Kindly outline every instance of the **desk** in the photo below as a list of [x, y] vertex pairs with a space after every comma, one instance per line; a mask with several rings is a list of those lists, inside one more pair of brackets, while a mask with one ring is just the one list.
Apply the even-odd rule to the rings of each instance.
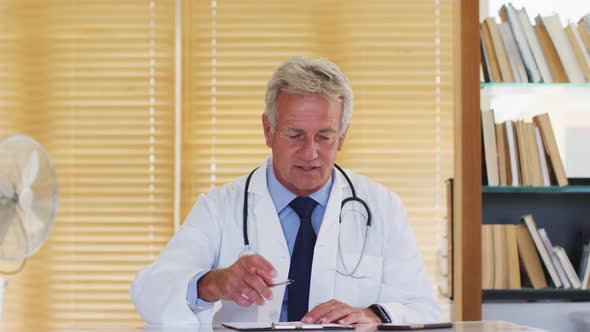
[[[99, 328], [77, 327], [65, 328], [54, 330], [57, 332], [146, 332], [236, 332], [233, 330], [221, 327], [201, 326], [196, 325], [194, 326], [160, 327], [109, 327]], [[523, 326], [501, 321], [475, 321], [471, 322], [456, 322], [453, 328], [445, 329], [425, 330], [423, 331], [442, 332], [478, 332], [482, 331], [487, 332], [543, 332], [544, 330]], [[358, 325], [354, 332], [372, 332], [379, 331], [376, 324]], [[343, 330], [343, 332], [352, 332], [349, 330]], [[338, 330], [332, 330], [332, 332], [338, 332]]]

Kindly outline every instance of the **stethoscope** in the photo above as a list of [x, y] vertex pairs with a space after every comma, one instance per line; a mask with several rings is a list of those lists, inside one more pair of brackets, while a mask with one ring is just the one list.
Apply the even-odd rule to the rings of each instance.
[[[350, 187], [352, 196], [345, 198], [341, 203], [341, 208], [339, 216], [339, 223], [342, 224], [342, 211], [345, 205], [345, 204], [355, 202], [361, 204], [366, 214], [367, 221], [362, 250], [358, 260], [355, 266], [350, 273], [349, 273], [343, 258], [340, 243], [340, 234], [338, 237], [338, 250], [344, 271], [344, 272], [336, 270], [338, 273], [343, 275], [355, 278], [365, 278], [362, 276], [354, 276], [354, 274], [358, 268], [364, 256], [366, 246], [368, 230], [371, 225], [372, 216], [369, 208], [366, 202], [357, 196], [352, 182], [344, 170], [336, 164], [333, 166], [343, 175]], [[248, 192], [250, 181], [254, 173], [259, 168], [257, 167], [249, 173], [245, 183], [243, 207], [243, 229], [244, 253], [250, 253], [250, 244], [248, 236]]]

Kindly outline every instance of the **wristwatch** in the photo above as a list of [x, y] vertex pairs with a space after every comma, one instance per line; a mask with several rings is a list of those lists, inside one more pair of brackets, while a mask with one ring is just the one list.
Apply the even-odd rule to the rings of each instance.
[[382, 322], [383, 323], [391, 323], [391, 319], [386, 311], [381, 305], [377, 304], [373, 304], [368, 307], [368, 309], [370, 309]]

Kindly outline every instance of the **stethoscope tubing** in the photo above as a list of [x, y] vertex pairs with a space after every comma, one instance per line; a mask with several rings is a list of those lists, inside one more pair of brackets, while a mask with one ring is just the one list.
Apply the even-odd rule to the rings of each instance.
[[[246, 180], [244, 191], [243, 212], [243, 237], [245, 249], [248, 251], [250, 247], [249, 245], [248, 228], [247, 224], [248, 220], [248, 191], [251, 179], [254, 173], [258, 168], [257, 166], [255, 169], [250, 172]], [[371, 220], [372, 218], [370, 210], [367, 203], [363, 200], [357, 197], [356, 192], [351, 180], [343, 169], [338, 165], [334, 163], [334, 167], [343, 175], [350, 187], [352, 196], [347, 198], [342, 201], [341, 206], [341, 210], [347, 202], [354, 201], [359, 203], [363, 205], [366, 210], [367, 214], [367, 227], [371, 227]], [[342, 220], [341, 214], [339, 217], [339, 221], [341, 224]]]

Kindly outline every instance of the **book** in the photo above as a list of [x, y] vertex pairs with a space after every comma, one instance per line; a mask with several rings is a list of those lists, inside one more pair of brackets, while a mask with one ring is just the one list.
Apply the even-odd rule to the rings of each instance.
[[549, 36], [555, 47], [569, 81], [573, 83], [582, 83], [585, 81], [582, 69], [576, 58], [571, 45], [568, 40], [567, 36], [562, 27], [558, 13], [553, 15], [544, 17], [538, 16], [536, 19], [538, 25], [540, 21], [545, 27]]
[[534, 289], [548, 288], [547, 281], [541, 263], [539, 255], [533, 242], [533, 240], [525, 225], [516, 225], [516, 234], [518, 250], [524, 269]]
[[492, 254], [493, 260], [494, 279], [493, 283], [494, 289], [509, 289], [509, 273], [508, 250], [506, 233], [504, 229], [504, 225], [494, 224], [492, 227], [493, 241], [494, 245]]
[[518, 11], [518, 15], [520, 20], [521, 25], [526, 36], [527, 41], [531, 50], [534, 60], [540, 72], [543, 82], [548, 83], [552, 83], [553, 81], [551, 71], [544, 54], [537, 36], [530, 22], [529, 17], [524, 7]]
[[516, 229], [516, 225], [506, 224], [487, 224], [482, 226], [482, 289], [521, 289], [521, 279]]
[[510, 179], [508, 179], [508, 183], [512, 186], [518, 186], [521, 184], [520, 177], [520, 166], [518, 154], [518, 147], [515, 135], [514, 122], [510, 120], [506, 120], [504, 124], [506, 136], [506, 140], [508, 148], [508, 152], [510, 169]]
[[590, 52], [590, 29], [586, 29], [583, 23], [582, 18], [578, 23], [577, 25], [577, 29], [580, 36], [587, 51]]
[[529, 186], [533, 185], [533, 177], [530, 158], [529, 144], [527, 142], [527, 136], [525, 124], [522, 120], [514, 121], [515, 134], [520, 168], [521, 180], [521, 186]]
[[502, 82], [514, 82], [514, 78], [510, 66], [502, 38], [497, 24], [494, 18], [489, 17], [484, 20], [484, 29], [488, 29], [492, 40], [493, 47], [495, 51], [496, 57], [498, 63], [502, 78]]
[[558, 186], [564, 186], [568, 185], [568, 181], [563, 163], [558, 149], [557, 144], [551, 125], [548, 113], [543, 113], [533, 117], [534, 122], [540, 131], [544, 146], [550, 162], [551, 168], [555, 176]]
[[527, 37], [521, 23], [518, 13], [512, 4], [508, 4], [501, 7], [499, 11], [500, 16], [503, 22], [507, 22], [511, 28], [517, 48], [528, 78], [526, 82], [532, 82], [537, 83], [542, 80], [541, 75], [532, 54]]
[[555, 252], [552, 244], [544, 228], [539, 228], [538, 231], [540, 237], [548, 253], [560, 279], [563, 285], [563, 289], [567, 289], [571, 288], [571, 285], [563, 267], [560, 262]]
[[494, 82], [490, 72], [491, 70], [490, 66], [491, 66], [489, 58], [489, 54], [483, 33], [483, 31], [480, 31], [480, 50], [481, 54], [480, 73], [480, 82]]
[[493, 225], [482, 225], [482, 261], [482, 289], [493, 289], [494, 287], [495, 266], [494, 261], [494, 246]]
[[578, 273], [579, 278], [581, 279], [582, 289], [590, 289], [590, 261], [589, 263], [590, 257], [590, 244], [586, 244], [588, 245], [584, 245], [582, 257], [580, 263], [580, 267]]
[[517, 47], [515, 39], [511, 29], [508, 23], [500, 23], [498, 27], [506, 52], [508, 59], [513, 75], [515, 82], [526, 83], [528, 82], [528, 78], [524, 64]]
[[492, 41], [490, 30], [487, 24], [481, 23], [481, 37], [483, 45], [485, 45], [486, 62], [487, 70], [490, 82], [502, 82], [502, 78], [498, 62], [494, 45]]
[[516, 225], [510, 224], [506, 225], [501, 225], [503, 230], [505, 234], [507, 257], [508, 281], [508, 289], [521, 289], [521, 278], [518, 251], [516, 229]]
[[535, 128], [536, 128], [532, 122], [524, 122], [525, 139], [527, 146], [528, 162], [527, 166], [531, 169], [531, 178], [533, 186], [543, 186], [543, 179], [541, 162], [537, 143], [535, 133]]
[[534, 127], [535, 141], [540, 162], [542, 179], [543, 186], [549, 186], [551, 185], [549, 173], [545, 151], [543, 145], [542, 139], [539, 128], [536, 126]]
[[509, 185], [510, 177], [510, 168], [509, 155], [505, 130], [503, 124], [495, 124], [497, 145], [498, 165], [500, 186], [505, 186]]
[[553, 248], [556, 255], [562, 267], [563, 267], [568, 279], [572, 286], [572, 288], [579, 289], [581, 288], [581, 282], [575, 270], [572, 265], [571, 261], [570, 261], [564, 248], [560, 246], [554, 246]]
[[586, 81], [590, 81], [590, 55], [588, 51], [585, 47], [576, 27], [570, 22], [564, 29], [571, 44], [575, 55], [581, 68], [584, 75]]
[[565, 72], [563, 65], [555, 47], [544, 25], [542, 20], [540, 18], [536, 20], [535, 31], [542, 49], [552, 74], [553, 82], [560, 83], [564, 83], [569, 82], [568, 78]]
[[487, 179], [488, 186], [497, 186], [501, 183], [499, 182], [498, 159], [496, 141], [495, 123], [493, 110], [486, 110], [481, 113], [482, 125], [482, 130], [484, 150], [485, 164]]
[[548, 273], [553, 284], [557, 288], [561, 288], [562, 284], [560, 279], [554, 266], [547, 250], [540, 237], [534, 218], [530, 213], [521, 217], [521, 220], [527, 228], [535, 246]]

